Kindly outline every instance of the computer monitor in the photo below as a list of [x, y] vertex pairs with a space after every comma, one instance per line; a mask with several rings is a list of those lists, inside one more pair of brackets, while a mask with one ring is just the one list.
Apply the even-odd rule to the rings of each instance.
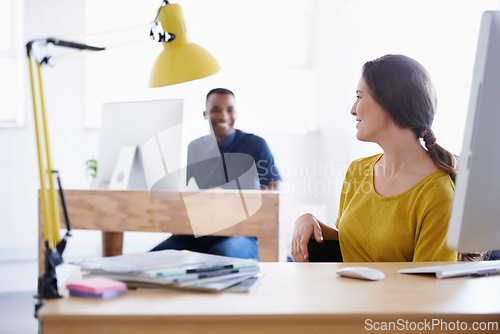
[[471, 90], [463, 142], [458, 171], [454, 198], [449, 225], [447, 244], [449, 248], [463, 253], [494, 250], [500, 249], [500, 11], [488, 11], [483, 14], [480, 29], [473, 74]]
[[[99, 146], [96, 184], [98, 188], [118, 190], [148, 190], [140, 152], [141, 148], [147, 141], [166, 130], [183, 123], [183, 99], [166, 99], [160, 100], [104, 103], [102, 109], [101, 124], [99, 132]], [[180, 146], [182, 139], [179, 132], [178, 142], [170, 144]], [[178, 159], [181, 160], [179, 149], [179, 155]]]

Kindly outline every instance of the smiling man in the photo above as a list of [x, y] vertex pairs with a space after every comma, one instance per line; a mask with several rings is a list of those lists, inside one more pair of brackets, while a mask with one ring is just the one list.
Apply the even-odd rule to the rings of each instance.
[[[233, 128], [237, 115], [235, 105], [235, 96], [230, 90], [223, 88], [215, 88], [208, 93], [206, 99], [206, 108], [202, 115], [210, 122], [211, 134], [197, 139], [191, 142], [188, 147], [187, 176], [187, 183], [194, 179], [199, 189], [208, 189], [218, 187], [228, 189], [278, 189], [281, 179], [272, 154], [265, 140], [261, 137]], [[258, 247], [256, 238], [237, 236], [228, 237], [216, 236], [205, 236], [196, 238], [190, 235], [174, 235], [151, 250], [154, 251], [168, 249], [185, 249], [198, 252], [243, 258], [253, 258], [258, 259]]]
[[[200, 189], [207, 189], [215, 187], [249, 189], [278, 189], [281, 179], [272, 154], [265, 140], [260, 137], [234, 128], [234, 124], [237, 118], [237, 114], [235, 106], [235, 96], [230, 90], [223, 88], [217, 88], [208, 92], [206, 100], [206, 109], [203, 113], [204, 118], [210, 121], [212, 135], [202, 137], [191, 142], [188, 149], [187, 174], [187, 181], [194, 179]], [[251, 173], [253, 164], [255, 164], [258, 173]], [[238, 185], [235, 184], [234, 180], [238, 180]]]

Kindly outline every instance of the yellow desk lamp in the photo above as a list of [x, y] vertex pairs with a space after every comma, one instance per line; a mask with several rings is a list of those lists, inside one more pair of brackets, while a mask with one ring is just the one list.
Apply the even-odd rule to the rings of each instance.
[[[46, 250], [45, 271], [38, 281], [38, 303], [35, 309], [35, 316], [38, 309], [41, 305], [41, 299], [48, 298], [59, 298], [55, 267], [62, 262], [62, 254], [71, 229], [61, 184], [58, 173], [52, 167], [46, 115], [44, 103], [41, 73], [41, 66], [52, 62], [49, 46], [57, 46], [82, 50], [101, 51], [105, 48], [50, 38], [29, 41], [26, 46], [29, 64], [33, 105], [40, 178], [40, 198]], [[198, 79], [217, 73], [220, 69], [218, 62], [204, 49], [188, 40], [183, 13], [180, 5], [163, 1], [152, 24], [150, 36], [163, 43], [164, 49], [158, 57], [155, 63], [151, 74], [149, 86], [154, 87], [166, 86]], [[55, 185], [56, 180], [58, 184], [59, 194], [66, 223], [67, 233], [61, 240], [60, 233], [60, 224], [57, 191]]]

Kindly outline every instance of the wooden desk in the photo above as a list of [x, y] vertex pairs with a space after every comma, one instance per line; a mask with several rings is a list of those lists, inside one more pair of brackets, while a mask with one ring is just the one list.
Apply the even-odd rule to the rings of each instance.
[[66, 296], [62, 299], [45, 301], [39, 313], [45, 334], [66, 333], [70, 330], [72, 334], [87, 333], [173, 333], [177, 334], [188, 333], [288, 333], [390, 333], [379, 330], [384, 322], [395, 322], [410, 329], [389, 331], [401, 333], [500, 333], [499, 327], [495, 327], [489, 331], [441, 330], [438, 326], [431, 330], [411, 330], [411, 326], [437, 321], [443, 326], [457, 324], [472, 326], [474, 322], [490, 322], [489, 326], [500, 326], [500, 275], [480, 278], [456, 278], [440, 280], [430, 276], [396, 274], [397, 269], [430, 264], [393, 263], [361, 264], [378, 268], [385, 272], [386, 278], [380, 281], [365, 281], [338, 277], [335, 270], [351, 264], [343, 263], [261, 263], [261, 268], [265, 275], [256, 287], [250, 293], [192, 293], [162, 290], [130, 290], [126, 295], [105, 301]]
[[[103, 231], [103, 256], [121, 255], [122, 251], [123, 232], [130, 231], [155, 232], [167, 232], [177, 234], [194, 234], [185, 204], [185, 200], [166, 200], [153, 196], [147, 191], [74, 190], [67, 190], [64, 192], [73, 229], [99, 230]], [[245, 191], [243, 195], [247, 204], [255, 200], [263, 202], [255, 214], [235, 225], [216, 231], [214, 235], [230, 236], [235, 235], [256, 237], [258, 241], [260, 261], [279, 261], [279, 194], [275, 192]], [[210, 206], [214, 203], [222, 203], [223, 207], [217, 210], [229, 217], [237, 217], [241, 216], [241, 197], [232, 195], [230, 199], [240, 203], [228, 204], [228, 191], [203, 192], [210, 198]], [[40, 212], [39, 217], [39, 273], [43, 272], [45, 253], [42, 216]], [[207, 197], [192, 196], [189, 203], [203, 212], [203, 208], [207, 206]], [[208, 225], [217, 222], [217, 215], [207, 215], [205, 219]], [[179, 197], [179, 193], [163, 193], [169, 198]], [[183, 193], [183, 197], [188, 197], [192, 193]]]

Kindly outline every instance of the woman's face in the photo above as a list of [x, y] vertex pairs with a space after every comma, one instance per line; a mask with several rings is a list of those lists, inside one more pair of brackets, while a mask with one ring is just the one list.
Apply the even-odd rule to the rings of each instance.
[[370, 91], [363, 78], [361, 77], [358, 84], [356, 92], [356, 101], [351, 109], [350, 113], [356, 117], [357, 124], [356, 125], [357, 131], [356, 136], [358, 140], [363, 141], [375, 142], [377, 143], [384, 134], [384, 130], [387, 129], [388, 125], [393, 122], [388, 112], [383, 109], [372, 97]]

